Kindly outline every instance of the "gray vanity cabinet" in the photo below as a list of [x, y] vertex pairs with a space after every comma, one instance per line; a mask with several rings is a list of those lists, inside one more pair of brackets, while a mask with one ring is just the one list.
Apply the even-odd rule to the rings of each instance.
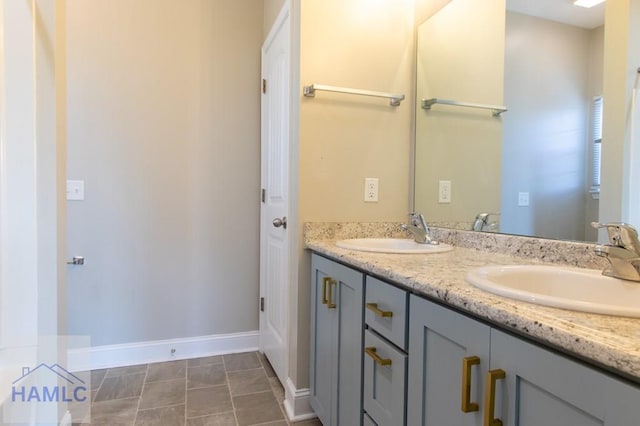
[[408, 293], [404, 290], [367, 275], [365, 297], [365, 320], [364, 367], [363, 406], [365, 414], [378, 426], [395, 426], [405, 424], [406, 403], [407, 347], [407, 323]]
[[410, 303], [408, 406], [408, 425], [443, 425], [568, 426], [604, 425], [609, 426], [637, 426], [640, 422], [636, 412], [640, 397], [640, 389], [556, 353], [507, 334], [482, 323], [419, 297], [412, 296]]
[[477, 321], [419, 297], [412, 295], [410, 300], [409, 331], [409, 361], [407, 425], [425, 425], [433, 426], [446, 425], [457, 425], [461, 426], [482, 425], [481, 409], [484, 395], [483, 385], [485, 376], [489, 368], [490, 352], [490, 327]]
[[362, 358], [363, 336], [363, 298], [364, 274], [314, 254], [312, 258], [311, 335], [310, 360], [310, 403], [324, 426], [338, 425], [353, 426], [362, 424]]
[[492, 328], [491, 335], [491, 358], [490, 367], [492, 372], [505, 372], [505, 378], [496, 381], [495, 418], [501, 419], [505, 425], [534, 426], [542, 425], [557, 426], [574, 425], [635, 426], [639, 425], [638, 406], [640, 402], [640, 389], [625, 383], [587, 366]]
[[312, 259], [310, 378], [310, 402], [323, 425], [428, 426], [541, 426], [639, 426], [640, 420], [637, 411], [640, 404], [640, 388], [568, 357], [501, 331], [484, 323], [416, 295], [410, 295], [402, 289], [315, 254]]

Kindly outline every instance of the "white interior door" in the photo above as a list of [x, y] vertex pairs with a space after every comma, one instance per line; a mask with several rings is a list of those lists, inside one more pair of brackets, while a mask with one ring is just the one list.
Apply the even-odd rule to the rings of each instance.
[[287, 317], [289, 248], [286, 220], [289, 206], [289, 98], [289, 12], [285, 4], [262, 48], [262, 70], [263, 80], [262, 101], [261, 162], [262, 170], [261, 174], [262, 186], [261, 223], [260, 285], [261, 301], [260, 326], [260, 349], [267, 357], [281, 382], [285, 384], [286, 372], [286, 353], [288, 321]]

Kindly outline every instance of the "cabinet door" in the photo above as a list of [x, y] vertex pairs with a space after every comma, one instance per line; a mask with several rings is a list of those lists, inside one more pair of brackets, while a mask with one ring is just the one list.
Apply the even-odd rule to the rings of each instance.
[[338, 328], [337, 332], [338, 344], [337, 366], [338, 378], [338, 415], [337, 425], [347, 426], [362, 425], [362, 365], [363, 325], [364, 275], [348, 269], [348, 275], [345, 270], [338, 276], [336, 288], [337, 292], [336, 300], [338, 315]]
[[310, 403], [323, 425], [361, 425], [362, 354], [361, 353], [363, 327], [363, 274], [322, 257], [313, 254], [312, 259], [312, 278], [310, 324], [311, 328], [310, 367]]
[[565, 357], [494, 329], [491, 333], [491, 370], [499, 369], [505, 372], [505, 378], [496, 382], [495, 418], [501, 419], [505, 426], [561, 426], [574, 425], [637, 426], [639, 422], [637, 414], [633, 414], [640, 400], [640, 390], [587, 366]]
[[335, 342], [335, 331], [337, 324], [337, 314], [335, 309], [328, 309], [326, 302], [326, 281], [323, 287], [323, 280], [331, 277], [334, 271], [331, 264], [324, 259], [314, 255], [312, 259], [312, 281], [310, 323], [311, 344], [310, 351], [310, 403], [321, 422], [326, 425], [336, 424], [336, 415], [332, 413], [332, 407], [336, 407], [337, 391], [337, 381], [334, 377], [337, 366], [337, 346]]
[[[448, 425], [464, 426], [471, 425], [482, 425], [483, 382], [489, 366], [490, 344], [490, 328], [479, 322], [421, 298], [412, 295], [410, 301], [409, 340], [409, 358], [407, 408], [407, 424], [412, 426], [423, 425], [435, 426]], [[470, 360], [467, 364], [469, 372], [469, 392], [463, 392], [463, 361], [466, 357]], [[478, 405], [465, 408], [470, 412], [462, 412], [462, 399], [468, 394], [468, 402]]]

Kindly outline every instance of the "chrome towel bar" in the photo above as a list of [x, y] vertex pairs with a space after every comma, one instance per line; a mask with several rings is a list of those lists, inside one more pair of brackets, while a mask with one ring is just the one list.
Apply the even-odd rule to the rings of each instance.
[[372, 91], [348, 88], [337, 87], [324, 85], [311, 84], [311, 85], [303, 87], [303, 93], [305, 97], [315, 97], [315, 91], [319, 90], [322, 91], [326, 91], [350, 94], [386, 98], [390, 99], [390, 106], [399, 106], [401, 101], [405, 99], [405, 94], [396, 94]]
[[506, 107], [502, 106], [473, 103], [462, 102], [437, 98], [433, 98], [429, 99], [422, 99], [421, 104], [422, 108], [426, 110], [430, 110], [432, 105], [437, 104], [442, 104], [454, 106], [467, 107], [475, 108], [488, 109], [492, 110], [492, 115], [495, 117], [499, 117], [502, 113], [507, 111]]

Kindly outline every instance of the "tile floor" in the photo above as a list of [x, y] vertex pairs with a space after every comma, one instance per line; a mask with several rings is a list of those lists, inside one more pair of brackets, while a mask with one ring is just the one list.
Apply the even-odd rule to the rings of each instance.
[[[283, 426], [292, 424], [285, 417], [283, 405], [284, 391], [267, 360], [259, 352], [244, 353], [99, 370], [91, 371], [93, 402], [91, 408], [92, 425], [119, 425], [140, 426], [144, 425], [177, 426], [227, 426], [260, 425]], [[300, 426], [322, 425], [317, 419], [294, 423]]]

